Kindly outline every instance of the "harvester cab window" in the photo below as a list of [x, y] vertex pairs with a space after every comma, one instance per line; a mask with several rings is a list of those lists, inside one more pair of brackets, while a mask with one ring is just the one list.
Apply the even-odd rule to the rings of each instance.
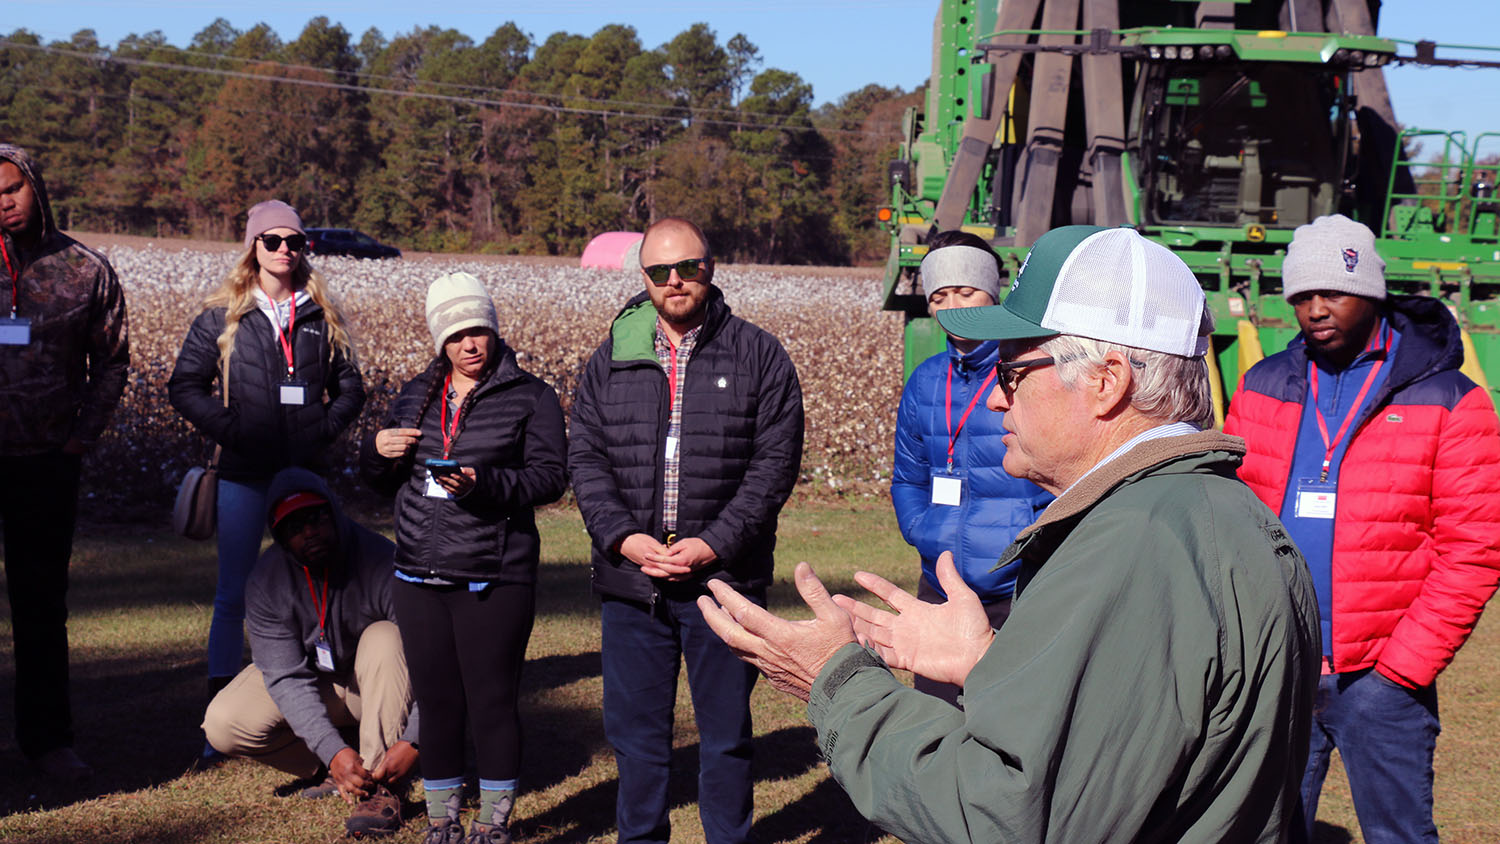
[[1148, 65], [1142, 79], [1138, 139], [1145, 172], [1146, 204], [1152, 222], [1181, 225], [1243, 225], [1254, 223], [1291, 227], [1336, 210], [1347, 134], [1341, 95], [1332, 73], [1309, 73], [1305, 65], [1226, 65], [1198, 68], [1186, 75], [1178, 65]]

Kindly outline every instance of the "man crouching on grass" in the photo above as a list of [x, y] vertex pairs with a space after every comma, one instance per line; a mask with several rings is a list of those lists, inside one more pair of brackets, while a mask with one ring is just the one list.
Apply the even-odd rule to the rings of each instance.
[[[303, 779], [325, 774], [323, 784], [302, 792], [308, 797], [337, 792], [356, 806], [345, 825], [353, 837], [390, 834], [401, 827], [400, 804], [391, 787], [404, 781], [417, 762], [417, 718], [391, 596], [394, 546], [390, 541], [344, 517], [323, 480], [308, 470], [293, 468], [278, 473], [270, 484], [268, 521], [275, 542], [259, 559], [247, 583], [247, 631], [254, 661], [211, 701], [202, 726], [212, 746], [227, 755], [251, 758]], [[341, 727], [358, 729], [358, 750], [346, 743]]]
[[[1011, 615], [997, 632], [945, 552], [936, 566], [948, 603], [927, 604], [867, 572], [855, 577], [896, 612], [829, 596], [805, 562], [796, 569], [797, 588], [816, 616], [810, 621], [782, 621], [715, 580], [700, 604], [707, 623], [776, 686], [805, 699], [831, 772], [864, 815], [905, 842], [1282, 842], [1290, 829], [1306, 749], [1319, 656], [1316, 602], [1306, 564], [1276, 517], [1235, 475], [1246, 445], [1239, 439], [1202, 430], [1212, 417], [1205, 354], [1212, 325], [1197, 279], [1176, 255], [1127, 228], [1072, 226], [1050, 231], [1035, 243], [1002, 305], [941, 311], [937, 319], [955, 337], [1002, 340], [990, 410], [1004, 411], [1005, 470], [1058, 496], [996, 563], [1021, 562]], [[900, 684], [887, 665], [962, 687], [963, 710]]]

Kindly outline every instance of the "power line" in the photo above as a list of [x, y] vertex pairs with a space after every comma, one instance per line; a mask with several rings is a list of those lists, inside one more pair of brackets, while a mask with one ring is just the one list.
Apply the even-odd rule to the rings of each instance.
[[[115, 55], [107, 52], [92, 53], [53, 46], [27, 44], [0, 38], [0, 46], [4, 46], [91, 61], [111, 63], [188, 73], [194, 73], [361, 93], [386, 95], [497, 108], [517, 108], [555, 113], [679, 123], [688, 120], [707, 125], [792, 131], [812, 131], [888, 138], [891, 132], [830, 128], [818, 129], [810, 125], [800, 126], [783, 123], [768, 123], [739, 119], [730, 120], [686, 115], [647, 114], [616, 109], [596, 109], [562, 105], [455, 95], [421, 91], [408, 91], [323, 80], [302, 79], [218, 68], [210, 68]], [[328, 69], [305, 66], [281, 65], [323, 73], [339, 73]], [[277, 66], [281, 63], [268, 61], [262, 63]], [[659, 106], [637, 103], [651, 107]]]

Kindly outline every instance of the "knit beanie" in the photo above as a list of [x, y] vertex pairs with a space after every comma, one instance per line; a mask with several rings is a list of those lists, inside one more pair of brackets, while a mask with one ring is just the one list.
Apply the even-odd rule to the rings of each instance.
[[298, 213], [288, 204], [279, 200], [268, 200], [256, 204], [249, 210], [244, 240], [244, 248], [250, 248], [258, 236], [273, 228], [282, 227], [290, 228], [305, 235], [304, 229]]
[[480, 281], [472, 275], [461, 271], [439, 277], [429, 285], [426, 300], [426, 319], [437, 352], [441, 353], [446, 339], [456, 332], [472, 327], [485, 327], [499, 335], [497, 315], [493, 302]]
[[999, 272], [993, 252], [975, 247], [956, 244], [931, 250], [923, 259], [920, 268], [920, 279], [924, 296], [930, 298], [933, 293], [946, 287], [963, 286], [974, 288], [990, 295], [992, 301], [998, 304], [1001, 300]]
[[1376, 251], [1374, 234], [1367, 226], [1339, 214], [1320, 217], [1296, 229], [1283, 264], [1283, 296], [1288, 300], [1303, 292], [1323, 290], [1356, 295], [1377, 300], [1386, 298], [1385, 263]]

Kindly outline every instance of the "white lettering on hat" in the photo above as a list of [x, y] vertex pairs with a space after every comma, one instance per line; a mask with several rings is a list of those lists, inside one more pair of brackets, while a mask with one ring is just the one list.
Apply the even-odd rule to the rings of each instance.
[[1012, 293], [1017, 288], [1021, 275], [1024, 273], [1032, 253], [1028, 251], [1013, 280], [1009, 288]]

